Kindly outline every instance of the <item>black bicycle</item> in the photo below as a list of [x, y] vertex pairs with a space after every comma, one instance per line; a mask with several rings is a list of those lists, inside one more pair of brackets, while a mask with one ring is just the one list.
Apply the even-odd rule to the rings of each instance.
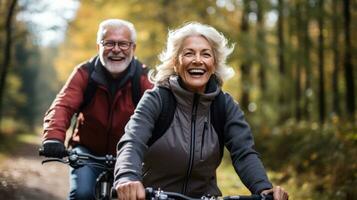
[[[65, 157], [61, 159], [59, 158], [47, 158], [42, 161], [42, 164], [49, 162], [59, 162], [70, 165], [71, 167], [76, 168], [88, 165], [104, 169], [104, 170], [98, 177], [96, 181], [95, 196], [97, 200], [106, 200], [117, 199], [117, 195], [116, 191], [113, 187], [113, 182], [114, 178], [113, 173], [116, 158], [111, 155], [107, 155], [102, 157], [95, 156], [87, 153], [80, 153], [72, 150], [68, 150]], [[256, 195], [228, 196], [223, 197], [207, 196], [203, 196], [200, 198], [193, 198], [179, 193], [173, 192], [169, 192], [159, 189], [155, 189], [148, 187], [145, 189], [146, 195], [146, 200], [273, 200], [272, 195]], [[40, 156], [44, 156], [42, 148], [39, 151]], [[98, 161], [100, 162], [90, 162], [90, 160]]]
[[[107, 155], [100, 157], [96, 156], [86, 153], [81, 153], [71, 150], [67, 150], [66, 156], [63, 158], [47, 158], [42, 161], [42, 164], [50, 162], [58, 162], [62, 163], [67, 164], [74, 168], [78, 168], [84, 166], [84, 165], [97, 167], [105, 170], [98, 176], [96, 181], [95, 194], [95, 198], [98, 200], [111, 200], [113, 195], [111, 194], [112, 190], [113, 182], [114, 179], [113, 174], [114, 167], [116, 159], [113, 155]], [[43, 149], [39, 149], [39, 156], [44, 156]]]
[[[254, 194], [252, 195], [232, 196], [219, 197], [211, 196], [203, 196], [200, 198], [192, 198], [182, 194], [174, 192], [169, 192], [158, 189], [158, 190], [152, 189], [154, 188], [147, 187], [145, 190], [146, 196], [146, 200], [273, 200], [273, 196], [271, 194], [265, 195], [264, 194], [258, 195]], [[112, 197], [113, 199], [117, 198], [117, 194], [114, 188], [112, 189]]]

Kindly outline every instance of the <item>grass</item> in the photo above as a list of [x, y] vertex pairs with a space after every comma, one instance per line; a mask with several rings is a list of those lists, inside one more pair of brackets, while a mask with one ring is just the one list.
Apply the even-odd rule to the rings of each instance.
[[217, 177], [218, 185], [222, 192], [223, 197], [224, 196], [233, 195], [248, 195], [251, 193], [250, 192], [244, 185], [240, 180], [232, 165], [231, 160], [229, 156], [229, 152], [226, 150], [225, 154], [224, 152], [224, 157], [220, 166], [218, 167], [217, 172]]

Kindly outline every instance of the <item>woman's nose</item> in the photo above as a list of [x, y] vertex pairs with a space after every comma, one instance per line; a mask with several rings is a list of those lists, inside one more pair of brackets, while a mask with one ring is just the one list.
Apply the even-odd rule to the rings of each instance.
[[202, 64], [202, 59], [200, 55], [196, 55], [193, 61], [193, 63], [200, 64]]

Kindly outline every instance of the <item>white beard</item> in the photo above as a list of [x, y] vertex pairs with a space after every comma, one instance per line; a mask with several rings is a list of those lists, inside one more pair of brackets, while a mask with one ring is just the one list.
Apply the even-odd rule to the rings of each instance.
[[118, 74], [126, 70], [129, 65], [131, 61], [130, 57], [127, 57], [125, 60], [119, 63], [113, 62], [107, 59], [105, 59], [104, 67], [112, 74]]

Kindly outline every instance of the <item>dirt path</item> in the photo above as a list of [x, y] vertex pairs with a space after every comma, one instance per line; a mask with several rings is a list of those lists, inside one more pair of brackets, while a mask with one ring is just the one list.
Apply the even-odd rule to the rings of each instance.
[[22, 143], [16, 152], [13, 153], [10, 157], [0, 162], [0, 199], [25, 200], [61, 200], [66, 199], [68, 191], [68, 166], [58, 163], [50, 163], [43, 165], [41, 163], [42, 158], [38, 156], [38, 150], [40, 139], [39, 139], [32, 143]]

